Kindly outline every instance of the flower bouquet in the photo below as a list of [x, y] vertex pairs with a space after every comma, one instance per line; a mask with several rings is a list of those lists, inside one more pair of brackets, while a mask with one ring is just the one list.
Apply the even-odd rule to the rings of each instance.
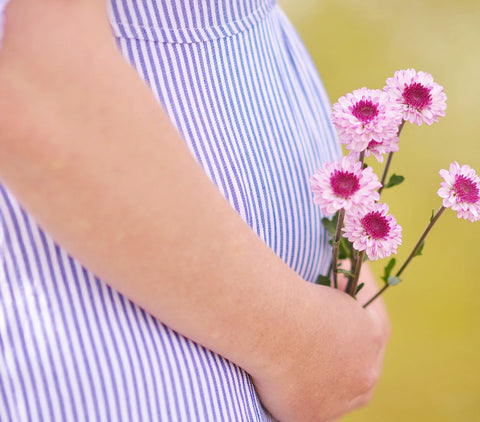
[[[394, 76], [388, 79], [383, 90], [362, 88], [345, 95], [333, 106], [332, 119], [342, 143], [350, 153], [335, 162], [327, 163], [312, 176], [310, 181], [315, 203], [319, 205], [324, 216], [322, 221], [332, 240], [333, 254], [329, 273], [318, 277], [317, 283], [337, 288], [338, 273], [344, 273], [348, 279], [346, 292], [354, 298], [363, 286], [359, 279], [361, 267], [364, 261], [383, 259], [395, 254], [401, 242], [402, 230], [394, 216], [389, 213], [389, 205], [379, 202], [383, 189], [391, 188], [403, 182], [403, 176], [393, 174], [388, 178], [393, 154], [399, 150], [399, 137], [406, 123], [431, 125], [445, 115], [446, 97], [443, 87], [435, 82], [430, 74], [412, 69], [396, 71]], [[389, 287], [400, 283], [402, 273], [414, 257], [421, 254], [426, 237], [447, 207], [455, 211], [458, 217], [474, 222], [480, 219], [480, 179], [471, 167], [453, 162], [448, 170], [439, 170], [443, 181], [437, 193], [443, 201], [437, 212], [433, 213], [428, 224], [410, 254], [395, 273], [396, 259], [392, 257], [385, 266], [382, 278], [384, 285], [364, 306], [365, 308]], [[387, 155], [380, 180], [364, 160], [371, 155], [382, 164]], [[340, 268], [340, 260], [349, 260], [350, 269]]]

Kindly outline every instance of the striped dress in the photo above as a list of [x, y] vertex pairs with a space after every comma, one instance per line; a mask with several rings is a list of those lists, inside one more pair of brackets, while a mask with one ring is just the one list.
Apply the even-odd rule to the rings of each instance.
[[[329, 103], [314, 66], [292, 26], [274, 0], [109, 0], [112, 33], [122, 53], [147, 83], [212, 181], [246, 222], [281, 258], [304, 278], [311, 281], [328, 267], [329, 251], [319, 211], [312, 201], [308, 180], [318, 166], [337, 157], [339, 150], [329, 119]], [[267, 421], [271, 419], [260, 403], [248, 374], [234, 364], [173, 331], [97, 278], [54, 242], [21, 207], [7, 187], [0, 185], [0, 421]]]

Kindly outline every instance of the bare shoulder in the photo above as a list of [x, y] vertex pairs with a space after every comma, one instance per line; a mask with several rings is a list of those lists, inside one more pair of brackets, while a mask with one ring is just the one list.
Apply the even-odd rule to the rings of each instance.
[[[25, 130], [25, 121], [34, 117], [41, 119], [40, 110], [47, 110], [48, 99], [56, 93], [67, 94], [73, 85], [84, 85], [92, 73], [106, 67], [105, 61], [117, 59], [118, 52], [113, 42], [108, 18], [105, 0], [10, 0], [5, 11], [4, 37], [0, 51], [0, 123], [3, 131]], [[7, 137], [2, 135], [0, 142]]]
[[16, 57], [29, 54], [33, 56], [46, 55], [50, 52], [48, 48], [49, 45], [59, 53], [67, 51], [72, 42], [77, 44], [82, 38], [86, 42], [93, 37], [99, 38], [109, 36], [109, 30], [106, 3], [100, 0], [79, 0], [75, 1], [57, 0], [10, 0], [7, 6], [5, 14], [4, 42], [0, 55], [0, 59], [8, 60], [12, 55]]

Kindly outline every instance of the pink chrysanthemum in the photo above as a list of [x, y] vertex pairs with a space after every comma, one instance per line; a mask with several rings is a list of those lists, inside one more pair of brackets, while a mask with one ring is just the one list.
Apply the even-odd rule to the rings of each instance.
[[342, 208], [348, 211], [352, 209], [364, 210], [380, 198], [377, 190], [382, 186], [372, 169], [369, 167], [362, 169], [362, 164], [351, 157], [346, 156], [339, 160], [325, 165], [323, 169], [319, 170], [312, 176], [310, 180], [315, 203], [319, 205], [322, 211], [326, 215], [332, 215]]
[[394, 140], [398, 140], [398, 128], [402, 121], [402, 112], [401, 107], [386, 94], [380, 90], [371, 90], [364, 87], [342, 97], [333, 105], [332, 120], [339, 134], [340, 141], [344, 144], [348, 150], [358, 152], [364, 151], [372, 141], [381, 144]]
[[[376, 158], [379, 163], [383, 163], [384, 155], [392, 152], [396, 152], [399, 150], [398, 141], [398, 136], [387, 140], [385, 140], [381, 143], [372, 140], [364, 151], [365, 153], [365, 157], [372, 155]], [[353, 157], [358, 160], [360, 156], [360, 152], [352, 151], [349, 155]]]
[[434, 81], [432, 75], [421, 71], [417, 72], [413, 69], [396, 71], [392, 78], [387, 79], [384, 91], [386, 92], [402, 106], [403, 114], [403, 119], [411, 123], [415, 123], [419, 126], [424, 122], [429, 125], [439, 120], [439, 118], [445, 116], [445, 111], [447, 107], [446, 102], [447, 97], [442, 86]]
[[437, 193], [443, 200], [443, 206], [458, 212], [457, 213], [458, 218], [468, 219], [471, 223], [480, 219], [480, 179], [474, 170], [467, 165], [460, 166], [457, 162], [450, 164], [449, 171], [443, 169], [439, 172], [444, 180], [441, 184], [441, 186]]
[[370, 260], [375, 260], [382, 259], [396, 253], [398, 247], [401, 243], [401, 238], [402, 228], [397, 223], [395, 218], [390, 214], [388, 214], [388, 205], [380, 203], [376, 203], [366, 212], [354, 214], [347, 214], [345, 219], [344, 236], [352, 243], [354, 248], [359, 251], [365, 251]]

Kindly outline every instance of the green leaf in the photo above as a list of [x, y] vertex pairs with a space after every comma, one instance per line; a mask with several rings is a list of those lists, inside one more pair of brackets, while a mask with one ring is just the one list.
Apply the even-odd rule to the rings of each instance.
[[430, 222], [433, 221], [435, 215], [435, 211], [436, 210], [432, 209], [432, 213], [430, 218]]
[[350, 257], [350, 253], [351, 249], [350, 247], [350, 243], [347, 239], [342, 237], [340, 240], [339, 251], [339, 259], [344, 260], [342, 259], [346, 259]]
[[317, 277], [316, 284], [327, 286], [331, 286], [331, 281], [329, 277], [322, 275], [320, 275]]
[[414, 256], [416, 257], [417, 256], [421, 256], [425, 245], [425, 240], [421, 245], [418, 250]]
[[384, 274], [381, 278], [384, 282], [388, 284], [388, 281], [391, 273], [396, 263], [396, 259], [394, 258], [392, 258], [384, 269]]
[[390, 188], [396, 186], [400, 184], [404, 181], [404, 177], [400, 175], [393, 174], [390, 178], [388, 183], [385, 186], [385, 188]]
[[354, 273], [351, 272], [347, 270], [339, 268], [337, 271], [339, 273], [341, 273], [351, 277], [354, 277], [355, 276]]
[[324, 217], [323, 219], [322, 217], [322, 222], [323, 226], [327, 232], [330, 237], [334, 238], [336, 233], [336, 223], [332, 220], [326, 217]]
[[394, 276], [390, 276], [388, 279], [388, 285], [393, 286], [395, 286], [399, 284], [402, 280], [401, 278]]
[[364, 286], [364, 283], [360, 283], [357, 287], [356, 292], [357, 295]]

